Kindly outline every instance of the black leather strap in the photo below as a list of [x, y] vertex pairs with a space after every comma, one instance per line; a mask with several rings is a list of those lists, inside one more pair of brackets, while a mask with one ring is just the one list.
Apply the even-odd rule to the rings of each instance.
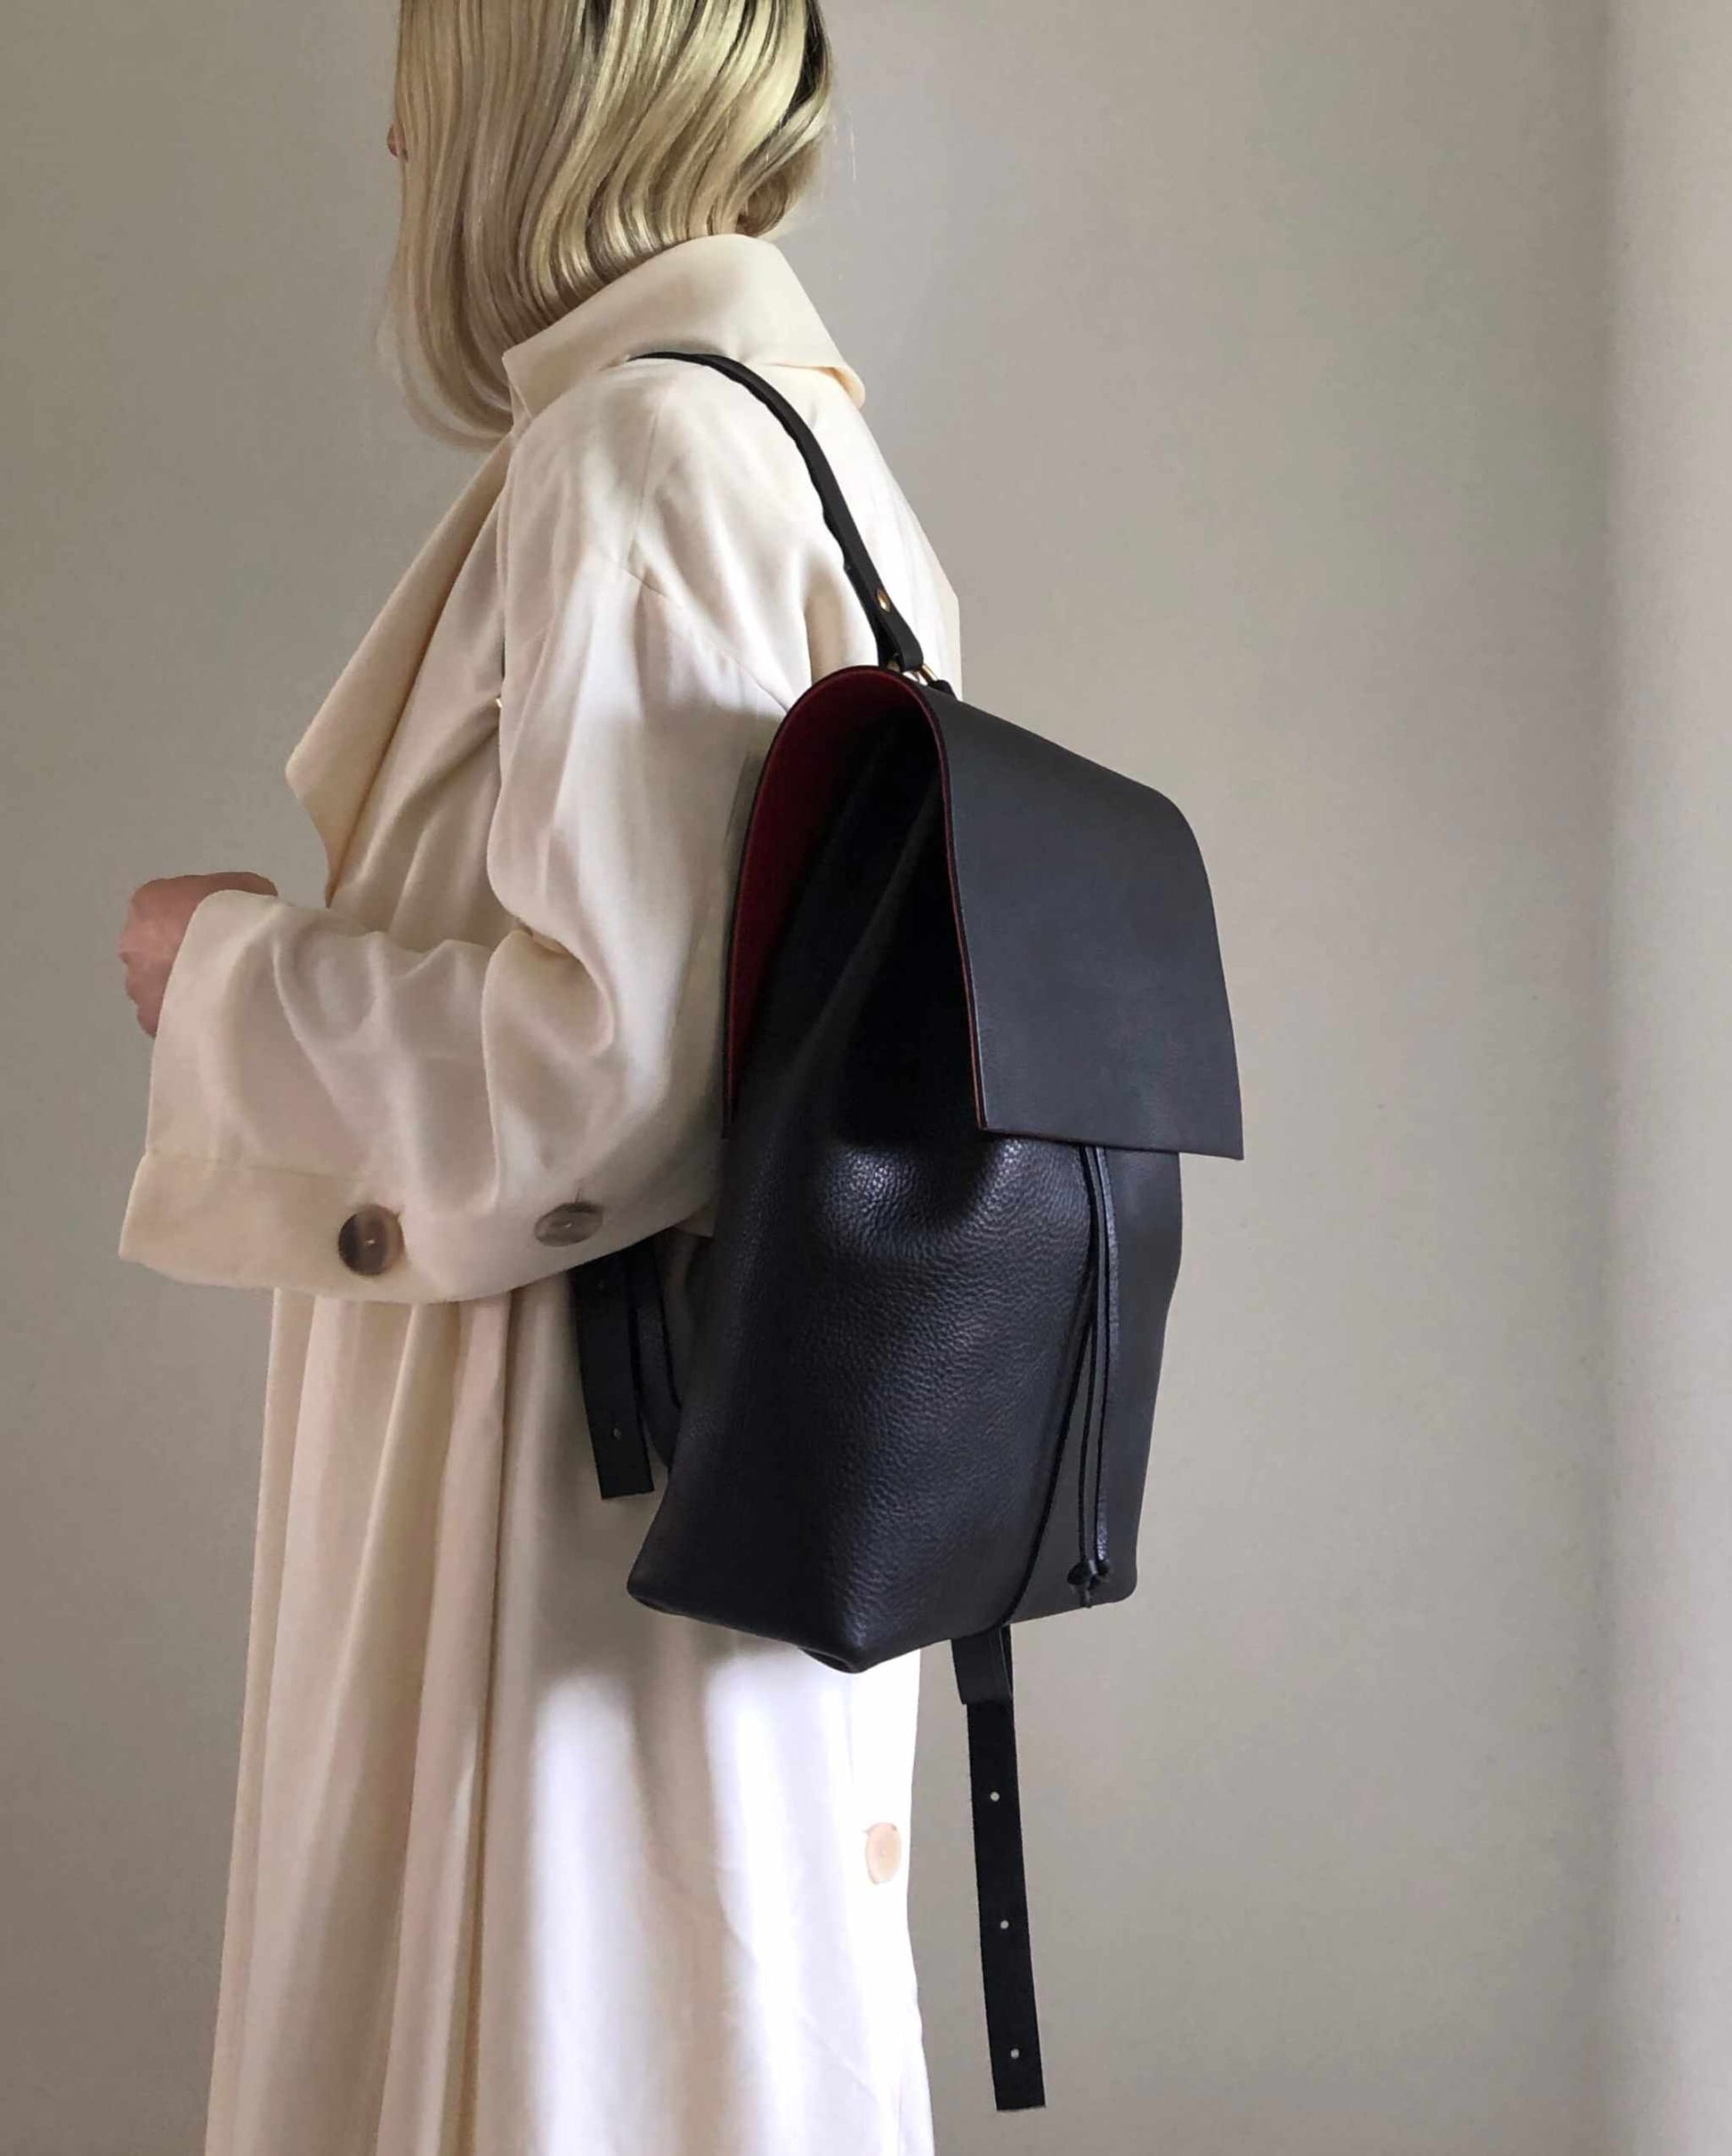
[[648, 1449], [652, 1443], [665, 1467], [671, 1467], [677, 1436], [679, 1405], [655, 1242], [649, 1238], [575, 1268], [569, 1275], [580, 1380], [600, 1491], [604, 1499], [650, 1493], [654, 1488]]
[[914, 632], [896, 609], [873, 563], [832, 470], [809, 426], [781, 393], [747, 365], [722, 354], [696, 351], [659, 350], [634, 354], [634, 358], [675, 359], [710, 367], [749, 390], [777, 418], [798, 447], [821, 500], [826, 523], [840, 547], [848, 577], [874, 628], [880, 664], [897, 671], [913, 674], [926, 671], [921, 647]]
[[631, 1267], [623, 1250], [579, 1266], [568, 1273], [582, 1390], [599, 1487], [603, 1499], [650, 1493], [653, 1486], [640, 1406], [641, 1391], [634, 1333]]
[[967, 1712], [980, 1947], [987, 2028], [996, 2109], [1003, 2111], [1040, 2107], [1045, 2098], [1033, 1977], [1020, 1812], [1010, 1633], [1008, 1625], [951, 1642], [956, 1682]]
[[627, 1271], [627, 1289], [632, 1320], [632, 1350], [639, 1417], [643, 1433], [667, 1467], [672, 1467], [681, 1409], [664, 1302], [663, 1283], [654, 1238], [646, 1238], [621, 1252]]

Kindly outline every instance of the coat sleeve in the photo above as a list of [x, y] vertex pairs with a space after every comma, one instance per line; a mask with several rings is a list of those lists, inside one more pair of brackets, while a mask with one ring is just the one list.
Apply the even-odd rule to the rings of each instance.
[[[719, 1146], [721, 999], [728, 905], [752, 778], [783, 707], [677, 602], [591, 542], [577, 480], [546, 458], [509, 472], [498, 523], [506, 625], [498, 803], [488, 841], [488, 878], [514, 926], [495, 948], [455, 940], [414, 950], [329, 912], [246, 893], [217, 892], [199, 904], [170, 976], [153, 1054], [146, 1141], [122, 1228], [120, 1253], [181, 1279], [409, 1303], [482, 1298], [530, 1283], [692, 1215], [712, 1196]], [[352, 1270], [339, 1249], [346, 1221], [368, 1206], [396, 1216], [390, 1262], [371, 1276]], [[537, 1238], [545, 1215], [572, 1204], [595, 1209], [594, 1229], [578, 1248]]]

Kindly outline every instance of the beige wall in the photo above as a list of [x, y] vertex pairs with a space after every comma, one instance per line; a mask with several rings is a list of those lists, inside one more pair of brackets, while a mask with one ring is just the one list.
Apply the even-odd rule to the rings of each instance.
[[[1600, 2156], [1599, 2023], [1608, 1860], [1603, 1250], [1602, 65], [1596, 7], [1560, 0], [1107, 0], [1088, 10], [834, 0], [853, 118], [828, 208], [789, 247], [869, 387], [870, 414], [962, 593], [970, 692], [1162, 785], [1190, 812], [1213, 867], [1245, 1064], [1250, 1162], [1197, 1164], [1136, 1601], [1019, 1639], [1028, 1820], [1052, 2108], [998, 2120], [984, 2089], [959, 1716], [943, 1656], [931, 1658], [913, 1880], [943, 2156], [1106, 2147], [1174, 2156]], [[315, 850], [279, 781], [287, 748], [465, 465], [414, 437], [368, 353], [393, 199], [384, 148], [389, 9], [147, 0], [102, 11], [22, 0], [0, 31], [8, 314], [4, 351], [7, 1128], [0, 1520], [0, 2156], [182, 2156], [196, 2145], [214, 1990], [240, 1678], [264, 1308], [124, 1268], [110, 1256], [141, 1129], [147, 1050], [120, 998], [110, 943], [133, 883], [183, 866], [257, 866], [315, 896]]]
[[1618, 1362], [1621, 1801], [1617, 1904], [1618, 2147], [1663, 2156], [1722, 2156], [1732, 2144], [1732, 973], [1726, 961], [1732, 907], [1732, 732], [1728, 723], [1732, 637], [1727, 585], [1732, 555], [1732, 156], [1727, 127], [1732, 19], [1716, 0], [1620, 0], [1615, 52], [1617, 304], [1613, 437], [1616, 450], [1616, 854], [1617, 1233], [1612, 1247]]

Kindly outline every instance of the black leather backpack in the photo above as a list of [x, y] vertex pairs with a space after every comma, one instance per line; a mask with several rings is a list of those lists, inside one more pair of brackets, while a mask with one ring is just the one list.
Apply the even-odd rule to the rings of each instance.
[[763, 765], [739, 876], [728, 962], [723, 1176], [683, 1387], [676, 1388], [651, 1243], [579, 1267], [571, 1276], [587, 1421], [604, 1495], [651, 1491], [650, 1443], [668, 1471], [627, 1587], [645, 1605], [793, 1643], [844, 1671], [947, 1641], [967, 1721], [983, 1975], [995, 2100], [1001, 2111], [1044, 2103], [1019, 1817], [1011, 1658], [1013, 1624], [1125, 1599], [1136, 1585], [1136, 1546], [1166, 1317], [1180, 1258], [1180, 1153], [1242, 1155], [1238, 1076], [1210, 896], [1198, 847], [1181, 814], [1160, 794], [961, 701], [925, 668], [919, 643], [884, 589], [815, 438], [776, 389], [736, 361], [689, 351], [651, 354], [715, 367], [761, 398], [799, 446], [877, 638], [880, 661], [822, 677], [787, 713]]

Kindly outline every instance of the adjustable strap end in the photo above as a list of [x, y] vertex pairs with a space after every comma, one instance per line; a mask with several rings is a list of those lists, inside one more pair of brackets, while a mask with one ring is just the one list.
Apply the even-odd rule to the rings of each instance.
[[1000, 2111], [1042, 2107], [1046, 2102], [1034, 1985], [1020, 1812], [1009, 1627], [1006, 1625], [951, 1643], [959, 1690], [967, 1708], [972, 1812], [983, 1994], [995, 2105]]
[[619, 1252], [592, 1260], [568, 1272], [581, 1389], [600, 1493], [604, 1499], [652, 1493], [654, 1486], [640, 1410], [629, 1271], [625, 1252]]

